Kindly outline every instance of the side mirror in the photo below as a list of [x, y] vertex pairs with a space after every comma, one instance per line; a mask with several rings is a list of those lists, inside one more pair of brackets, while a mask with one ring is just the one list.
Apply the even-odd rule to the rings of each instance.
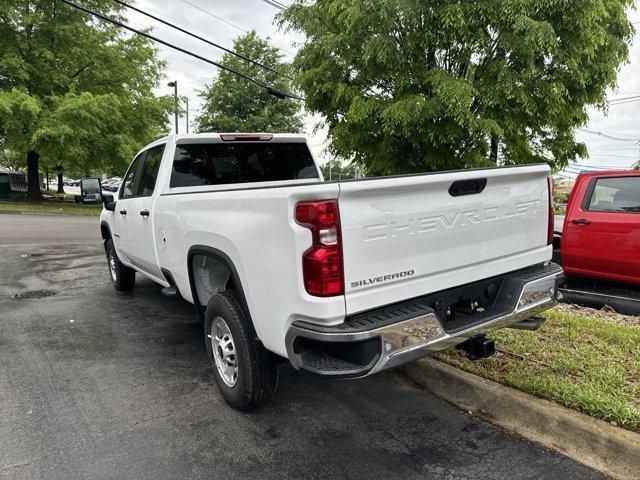
[[115, 211], [116, 201], [114, 200], [114, 196], [111, 194], [102, 194], [102, 200], [104, 204], [104, 208], [109, 211]]
[[81, 195], [81, 200], [83, 204], [89, 204], [102, 203], [103, 201], [101, 190], [101, 186], [99, 178], [85, 178], [80, 181]]

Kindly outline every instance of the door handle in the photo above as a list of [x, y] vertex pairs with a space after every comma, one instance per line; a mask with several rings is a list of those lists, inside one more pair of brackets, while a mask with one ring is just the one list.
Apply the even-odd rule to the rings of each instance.
[[149, 215], [149, 211], [146, 209], [144, 209], [139, 212], [141, 216], [145, 216], [148, 217]]
[[122, 215], [126, 215], [127, 213], [127, 211], [125, 209], [121, 209], [123, 210], [120, 210], [120, 214]]
[[588, 225], [592, 223], [592, 222], [586, 219], [576, 219], [571, 222], [577, 225]]

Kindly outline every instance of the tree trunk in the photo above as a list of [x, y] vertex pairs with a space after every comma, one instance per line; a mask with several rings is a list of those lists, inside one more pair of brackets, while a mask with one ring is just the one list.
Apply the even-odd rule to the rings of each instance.
[[494, 135], [491, 139], [490, 152], [490, 157], [493, 161], [497, 163], [498, 157], [498, 148], [499, 142], [498, 137]]
[[58, 168], [57, 173], [58, 184], [57, 189], [57, 193], [62, 194], [64, 194], [63, 172], [63, 168]]
[[39, 154], [32, 150], [27, 153], [27, 183], [28, 181], [27, 197], [31, 200], [41, 200], [43, 199], [40, 186], [39, 171], [38, 167], [39, 165]]

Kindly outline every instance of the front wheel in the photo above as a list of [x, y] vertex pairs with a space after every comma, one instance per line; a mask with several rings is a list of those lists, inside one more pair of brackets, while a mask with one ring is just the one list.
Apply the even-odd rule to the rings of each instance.
[[111, 281], [115, 288], [120, 291], [128, 291], [133, 289], [135, 284], [135, 270], [122, 264], [117, 255], [112, 239], [108, 239], [106, 246], [106, 252], [110, 274]]
[[274, 393], [277, 383], [277, 365], [271, 354], [258, 342], [254, 339], [235, 291], [222, 291], [212, 296], [208, 303], [205, 315], [204, 329], [207, 352], [216, 382], [225, 401], [234, 408], [245, 411], [255, 408], [269, 399]]

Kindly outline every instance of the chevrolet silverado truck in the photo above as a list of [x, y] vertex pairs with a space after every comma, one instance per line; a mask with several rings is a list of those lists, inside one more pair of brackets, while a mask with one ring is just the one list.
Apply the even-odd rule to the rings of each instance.
[[569, 301], [599, 308], [607, 303], [621, 313], [640, 314], [640, 220], [640, 170], [621, 170], [583, 173], [578, 176], [567, 203], [566, 215], [555, 231], [554, 246], [554, 258], [563, 266], [566, 276], [565, 282], [561, 289], [565, 298]]
[[194, 305], [204, 324], [203, 337], [216, 383], [227, 403], [243, 411], [258, 406], [273, 394], [277, 381], [277, 364], [285, 358], [296, 368], [331, 378], [363, 377], [454, 346], [477, 358], [491, 355], [495, 345], [484, 334], [500, 327], [535, 329], [543, 320], [536, 316], [556, 303], [556, 283], [562, 269], [552, 262], [553, 213], [551, 206], [549, 167], [537, 165], [325, 182], [303, 136], [286, 134], [204, 134], [170, 135], [143, 148], [128, 168], [117, 196], [105, 195], [100, 224], [112, 283], [117, 290], [132, 290], [137, 272], [161, 285], [165, 294], [179, 296]]

